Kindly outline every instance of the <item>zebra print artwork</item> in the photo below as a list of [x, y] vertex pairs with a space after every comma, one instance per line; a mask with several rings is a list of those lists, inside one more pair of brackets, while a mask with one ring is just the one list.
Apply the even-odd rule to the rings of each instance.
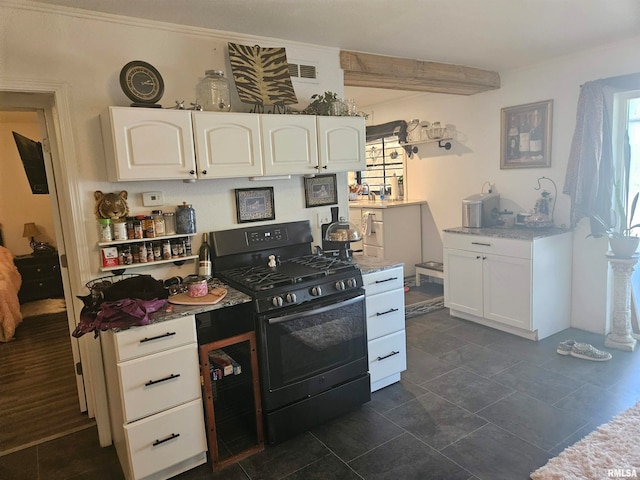
[[297, 103], [297, 98], [292, 84], [287, 61], [285, 48], [264, 48], [257, 45], [252, 47], [233, 43], [228, 43], [229, 57], [237, 92], [242, 102], [256, 105], [256, 108], [262, 110], [265, 105], [271, 105], [283, 108], [286, 105]]

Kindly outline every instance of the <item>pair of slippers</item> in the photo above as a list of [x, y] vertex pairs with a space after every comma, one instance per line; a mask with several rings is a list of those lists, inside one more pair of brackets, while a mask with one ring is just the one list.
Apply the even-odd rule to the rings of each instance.
[[592, 361], [606, 361], [612, 358], [611, 353], [599, 350], [589, 344], [576, 342], [573, 340], [567, 340], [563, 342], [560, 342], [557, 348], [557, 353], [563, 355], [569, 355], [574, 357]]

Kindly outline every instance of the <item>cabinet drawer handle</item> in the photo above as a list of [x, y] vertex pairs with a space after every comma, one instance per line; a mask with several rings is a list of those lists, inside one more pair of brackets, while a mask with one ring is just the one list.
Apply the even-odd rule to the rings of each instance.
[[176, 438], [180, 436], [180, 434], [178, 433], [172, 433], [171, 435], [161, 440], [155, 440], [152, 444], [153, 447], [157, 446], [161, 444]]
[[398, 277], [392, 277], [387, 279], [381, 280], [377, 280], [373, 283], [382, 283], [394, 280], [397, 280]]
[[475, 242], [471, 242], [472, 245], [476, 245], [483, 246], [491, 247], [491, 244], [489, 243]]
[[140, 340], [139, 343], [143, 343], [159, 339], [172, 336], [176, 334], [176, 332], [168, 332], [166, 333], [158, 336], [147, 338], [149, 337], [146, 337]]
[[376, 316], [380, 316], [384, 315], [398, 311], [398, 309], [396, 308], [392, 308], [388, 310], [383, 312], [378, 312], [377, 311]]
[[398, 351], [393, 351], [389, 354], [381, 357], [382, 356], [378, 356], [377, 358], [377, 361], [380, 361], [398, 354], [401, 353]]
[[180, 374], [171, 374], [170, 376], [156, 380], [151, 380], [144, 384], [145, 387], [153, 385], [170, 380], [177, 378], [181, 376]]

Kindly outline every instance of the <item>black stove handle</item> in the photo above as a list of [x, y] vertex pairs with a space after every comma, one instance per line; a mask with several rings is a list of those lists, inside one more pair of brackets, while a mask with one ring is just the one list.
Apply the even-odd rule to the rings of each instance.
[[294, 319], [298, 319], [318, 314], [339, 308], [362, 301], [364, 301], [365, 295], [358, 295], [345, 301], [318, 308], [314, 308], [304, 311], [267, 319], [267, 323], [270, 325], [281, 323]]

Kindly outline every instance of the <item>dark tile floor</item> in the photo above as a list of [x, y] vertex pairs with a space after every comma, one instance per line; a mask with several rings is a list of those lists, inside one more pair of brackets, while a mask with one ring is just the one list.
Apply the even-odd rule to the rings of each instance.
[[[528, 479], [531, 472], [613, 416], [640, 400], [640, 354], [613, 350], [610, 362], [592, 362], [558, 355], [555, 350], [559, 341], [571, 338], [603, 348], [603, 337], [571, 328], [537, 343], [451, 317], [445, 308], [407, 321], [408, 367], [400, 382], [374, 393], [371, 402], [354, 412], [251, 457], [215, 474], [205, 465], [175, 478], [184, 479], [285, 479], [289, 480], [328, 479], [458, 479], [509, 480]], [[95, 427], [0, 458], [0, 479], [123, 479], [113, 447], [99, 448]]]

